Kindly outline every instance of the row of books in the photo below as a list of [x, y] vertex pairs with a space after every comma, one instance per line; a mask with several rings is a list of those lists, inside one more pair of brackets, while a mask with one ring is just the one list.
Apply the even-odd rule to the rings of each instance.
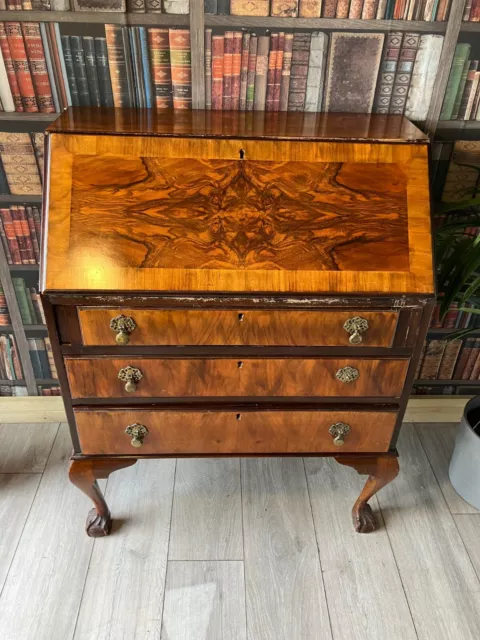
[[[448, 16], [451, 0], [312, 0], [204, 0], [204, 9], [206, 14], [234, 15], [243, 16], [263, 16], [313, 18], [368, 19], [366, 20], [391, 19], [427, 21], [445, 21]], [[472, 0], [473, 5], [470, 12], [473, 16], [477, 16], [477, 4], [480, 18], [480, 0]]]
[[471, 51], [471, 45], [467, 43], [458, 43], [456, 47], [453, 61], [450, 73], [440, 116], [440, 120], [475, 120], [480, 121], [480, 79], [479, 60], [473, 60], [469, 58]]
[[44, 338], [28, 338], [27, 341], [35, 377], [39, 379], [57, 379], [58, 376], [53, 357], [50, 340], [47, 336]]
[[4, 292], [3, 286], [0, 283], [0, 325], [4, 326], [11, 324], [11, 320]]
[[310, 111], [405, 114], [409, 118], [419, 121], [426, 118], [433, 90], [443, 44], [443, 35], [393, 32], [386, 35], [382, 33], [334, 32], [329, 35], [322, 32], [273, 33], [260, 36], [244, 31], [227, 31], [221, 36], [207, 28], [205, 42], [206, 107], [213, 109], [292, 111]]
[[48, 387], [42, 386], [38, 387], [40, 395], [45, 396], [61, 396], [61, 390], [59, 386], [52, 386]]
[[472, 21], [476, 22], [480, 21], [480, 0], [466, 0], [464, 8], [463, 21]]
[[[23, 385], [12, 385], [14, 386], [0, 384], [0, 396], [4, 397], [7, 396], [27, 396], [28, 392], [27, 387]], [[61, 391], [59, 386], [51, 386], [47, 387], [43, 386], [39, 386], [38, 389], [40, 395], [45, 396], [61, 396]]]
[[416, 372], [416, 379], [427, 380], [480, 380], [480, 338], [469, 337], [450, 341], [435, 339], [427, 340], [424, 345], [422, 354]]
[[11, 334], [0, 334], [0, 379], [9, 380], [23, 380], [23, 373], [14, 336]]
[[189, 14], [189, 0], [155, 0], [0, 0], [0, 10], [33, 10], [37, 11], [41, 10], [50, 11], [79, 11], [124, 12], [128, 11], [134, 13], [162, 13], [185, 14]]
[[0, 235], [8, 263], [13, 265], [30, 264], [39, 264], [40, 258], [40, 245], [41, 229], [40, 212], [38, 208], [34, 206], [13, 205], [8, 208], [0, 208]]
[[[445, 316], [441, 320], [440, 313], [440, 305], [437, 304], [433, 313], [431, 321], [430, 328], [459, 329], [480, 329], [480, 315], [467, 312], [468, 311], [459, 310], [458, 303], [453, 303]], [[464, 308], [473, 307], [473, 304], [467, 303], [462, 307]]]
[[22, 320], [25, 325], [38, 324], [46, 325], [46, 322], [40, 296], [35, 287], [29, 287], [23, 278], [19, 277], [12, 277], [12, 281], [14, 288]]
[[0, 194], [25, 195], [41, 195], [44, 165], [44, 133], [13, 133], [0, 131]]

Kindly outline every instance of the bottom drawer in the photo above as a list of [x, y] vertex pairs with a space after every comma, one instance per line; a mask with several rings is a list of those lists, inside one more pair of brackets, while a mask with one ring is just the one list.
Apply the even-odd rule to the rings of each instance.
[[[112, 410], [74, 410], [81, 448], [84, 454], [229, 454], [310, 453], [383, 452], [388, 450], [396, 420], [396, 413], [383, 411], [275, 410], [251, 410], [239, 412], [231, 410], [146, 410], [129, 408]], [[141, 425], [139, 433], [134, 430], [130, 435], [126, 433], [127, 426]]]

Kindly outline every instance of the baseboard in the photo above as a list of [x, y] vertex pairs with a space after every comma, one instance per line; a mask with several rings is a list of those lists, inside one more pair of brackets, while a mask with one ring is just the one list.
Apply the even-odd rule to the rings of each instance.
[[[66, 422], [66, 417], [62, 397], [34, 397], [0, 397], [0, 423], [30, 423], [53, 422]], [[463, 409], [469, 398], [462, 396], [424, 396], [420, 397], [413, 397], [409, 400], [405, 417], [405, 421], [412, 422], [412, 421], [428, 423], [449, 422], [456, 422], [460, 420]]]

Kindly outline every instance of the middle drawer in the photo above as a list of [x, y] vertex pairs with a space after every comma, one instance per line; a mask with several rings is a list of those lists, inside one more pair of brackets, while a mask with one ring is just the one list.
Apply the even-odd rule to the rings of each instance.
[[234, 358], [119, 358], [82, 358], [66, 357], [65, 361], [72, 399], [130, 397], [213, 397], [278, 396], [325, 397], [331, 396], [396, 398], [401, 395], [409, 363], [409, 359], [335, 358]]

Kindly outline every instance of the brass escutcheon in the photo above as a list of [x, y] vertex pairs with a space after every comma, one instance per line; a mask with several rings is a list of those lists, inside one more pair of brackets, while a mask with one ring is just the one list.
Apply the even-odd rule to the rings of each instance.
[[136, 324], [132, 317], [124, 316], [124, 315], [120, 315], [110, 320], [110, 328], [117, 333], [116, 338], [116, 343], [121, 346], [129, 344], [130, 338], [129, 334], [136, 328]]
[[143, 443], [143, 439], [145, 438], [148, 433], [148, 429], [144, 425], [136, 423], [133, 423], [126, 428], [125, 433], [131, 437], [131, 445], [136, 448], [141, 447]]
[[351, 383], [358, 379], [360, 374], [356, 368], [349, 366], [347, 366], [340, 369], [336, 372], [336, 378], [344, 383]]
[[344, 323], [343, 327], [350, 335], [349, 340], [350, 344], [359, 344], [362, 342], [362, 338], [360, 334], [366, 331], [369, 327], [368, 322], [366, 319], [359, 316], [356, 316], [349, 319]]
[[137, 383], [143, 378], [143, 374], [138, 368], [132, 367], [129, 365], [121, 369], [118, 374], [118, 378], [126, 383], [125, 386], [125, 391], [130, 392], [135, 392], [137, 388]]
[[329, 433], [333, 436], [334, 440], [334, 446], [341, 446], [344, 444], [344, 440], [345, 436], [349, 434], [351, 430], [350, 425], [342, 422], [338, 422], [332, 425], [331, 425], [329, 429]]

